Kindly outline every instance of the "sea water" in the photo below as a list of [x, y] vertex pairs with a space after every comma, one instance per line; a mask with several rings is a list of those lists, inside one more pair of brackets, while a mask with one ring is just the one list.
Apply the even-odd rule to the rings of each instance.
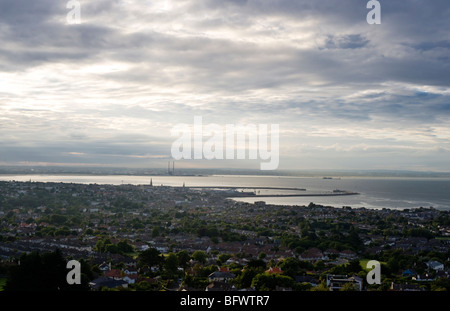
[[[311, 202], [318, 204], [337, 207], [348, 206], [357, 208], [362, 207], [379, 209], [384, 208], [398, 208], [403, 209], [407, 208], [432, 207], [443, 210], [450, 210], [450, 178], [394, 177], [343, 177], [339, 178], [276, 176], [242, 175], [214, 175], [192, 176], [165, 176], [161, 175], [147, 176], [123, 175], [34, 175], [25, 174], [21, 175], [0, 175], [0, 180], [7, 181], [28, 181], [94, 184], [109, 184], [116, 185], [127, 184], [140, 185], [152, 182], [153, 186], [169, 186], [180, 187], [184, 185], [188, 187], [255, 187], [254, 192], [262, 194], [285, 194], [287, 191], [264, 190], [257, 187], [275, 187], [298, 188], [306, 189], [305, 193], [310, 194], [330, 192], [334, 190], [343, 190], [356, 192], [360, 195], [340, 196], [273, 197], [257, 197], [235, 198], [235, 200], [248, 202], [263, 201], [267, 204], [286, 205], [307, 205]], [[253, 189], [246, 189], [247, 192]]]

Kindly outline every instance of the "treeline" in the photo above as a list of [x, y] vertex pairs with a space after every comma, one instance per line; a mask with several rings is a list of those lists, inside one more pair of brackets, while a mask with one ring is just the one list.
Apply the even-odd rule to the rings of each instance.
[[89, 281], [93, 279], [94, 275], [91, 267], [88, 262], [80, 259], [81, 267], [81, 284], [69, 285], [66, 278], [69, 271], [66, 267], [68, 261], [63, 256], [60, 250], [55, 250], [54, 252], [48, 253], [40, 253], [36, 251], [26, 254], [22, 254], [19, 259], [20, 264], [1, 268], [7, 272], [7, 279], [4, 291], [32, 291], [36, 292], [47, 291], [84, 291], [89, 290]]
[[316, 247], [322, 250], [333, 249], [340, 251], [348, 249], [356, 252], [362, 249], [364, 245], [358, 234], [358, 230], [352, 224], [344, 223], [339, 223], [335, 224], [320, 222], [311, 222], [304, 221], [298, 225], [301, 229], [301, 237], [293, 234], [282, 234], [280, 238], [283, 246], [289, 247], [299, 254], [312, 247]]
[[122, 240], [116, 243], [112, 243], [110, 239], [109, 238], [105, 238], [103, 239], [99, 239], [96, 244], [94, 248], [94, 250], [98, 251], [100, 253], [122, 254], [125, 254], [134, 252], [135, 250], [133, 246], [129, 244], [126, 240]]
[[224, 224], [220, 224], [220, 230], [218, 225], [201, 220], [197, 218], [191, 217], [184, 217], [181, 221], [181, 227], [180, 231], [186, 233], [190, 233], [195, 234], [200, 237], [207, 237], [211, 238], [212, 242], [217, 243], [219, 242], [219, 237], [223, 242], [243, 241], [247, 240], [247, 236], [237, 233], [230, 230], [234, 228], [231, 225], [223, 223]]

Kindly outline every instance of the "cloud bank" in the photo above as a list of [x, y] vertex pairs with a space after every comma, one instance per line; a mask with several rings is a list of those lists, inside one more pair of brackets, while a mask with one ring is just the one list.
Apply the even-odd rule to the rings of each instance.
[[[280, 168], [407, 169], [450, 171], [450, 34], [450, 4], [445, 0], [381, 1], [381, 25], [368, 25], [366, 2], [353, 0], [331, 1], [240, 0], [165, 1], [109, 0], [81, 1], [81, 24], [69, 24], [66, 18], [69, 10], [65, 1], [3, 0], [0, 6], [0, 164], [35, 163], [70, 163], [145, 167], [164, 166], [171, 157], [170, 150], [173, 139], [169, 131], [177, 123], [192, 123], [195, 116], [202, 116], [205, 123], [229, 124], [280, 124]], [[205, 160], [198, 165], [213, 165]]]

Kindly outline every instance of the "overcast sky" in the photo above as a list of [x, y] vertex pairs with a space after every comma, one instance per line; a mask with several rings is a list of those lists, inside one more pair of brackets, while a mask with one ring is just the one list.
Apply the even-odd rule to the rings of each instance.
[[[67, 23], [67, 1], [41, 0], [0, 0], [0, 165], [70, 165], [164, 167], [171, 158], [171, 146], [175, 139], [169, 131], [178, 123], [192, 124], [195, 116], [202, 116], [204, 124], [280, 124], [280, 169], [386, 169], [450, 171], [450, 2], [446, 0], [381, 0], [381, 25], [368, 25], [366, 0], [196, 0], [149, 1], [141, 0], [81, 0], [81, 24]], [[179, 167], [204, 166], [240, 167], [240, 161], [222, 160], [180, 161]], [[259, 168], [259, 159], [244, 164], [248, 168]]]

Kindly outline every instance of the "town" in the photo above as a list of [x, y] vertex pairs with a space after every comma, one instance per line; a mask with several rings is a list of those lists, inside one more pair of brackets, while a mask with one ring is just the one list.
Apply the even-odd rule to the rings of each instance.
[[[252, 204], [231, 200], [229, 191], [210, 189], [149, 185], [113, 185], [2, 181], [0, 185], [0, 290], [32, 289], [34, 282], [25, 282], [22, 271], [29, 262], [39, 262], [44, 270], [36, 272], [35, 286], [43, 286], [38, 282], [44, 271], [46, 262], [60, 260], [64, 265], [62, 278], [65, 283], [65, 263], [72, 259], [79, 260], [82, 266], [82, 284], [79, 289], [95, 291], [308, 291], [438, 291], [450, 289], [449, 269], [450, 245], [450, 211], [420, 207], [413, 209], [376, 209], [322, 206], [311, 203], [307, 206], [291, 206], [269, 205], [262, 201]], [[369, 270], [365, 266], [371, 259], [381, 262], [381, 284], [367, 284], [366, 275]]]

